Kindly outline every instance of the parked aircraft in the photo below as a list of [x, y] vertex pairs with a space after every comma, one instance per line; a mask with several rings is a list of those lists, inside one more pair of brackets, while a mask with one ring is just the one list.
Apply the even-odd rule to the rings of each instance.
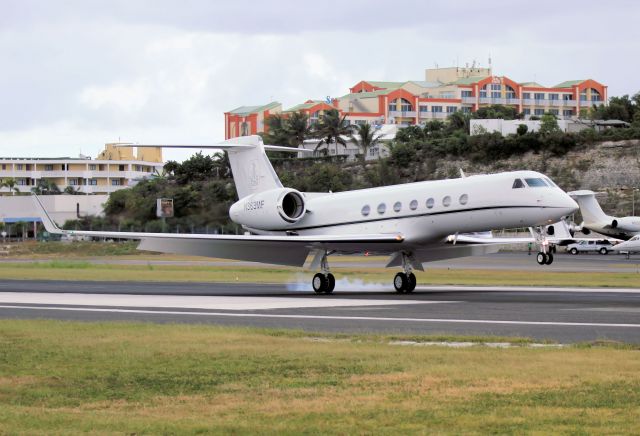
[[591, 231], [623, 240], [627, 240], [640, 233], [640, 217], [635, 216], [621, 217], [615, 217], [606, 215], [599, 204], [593, 191], [587, 190], [580, 190], [567, 193], [578, 202], [583, 219], [581, 229], [584, 234], [588, 234]]
[[548, 245], [543, 227], [575, 212], [579, 206], [545, 175], [531, 171], [519, 171], [413, 183], [335, 193], [304, 193], [282, 185], [264, 150], [298, 151], [287, 147], [264, 145], [259, 135], [235, 138], [216, 145], [164, 146], [201, 149], [213, 148], [227, 150], [239, 200], [230, 207], [230, 218], [248, 231], [245, 235], [178, 234], [60, 230], [52, 221], [36, 197], [47, 232], [64, 234], [140, 240], [139, 249], [161, 252], [207, 256], [284, 265], [303, 266], [309, 254], [313, 255], [309, 267], [321, 271], [313, 276], [312, 285], [316, 293], [332, 293], [336, 280], [330, 271], [328, 256], [335, 254], [371, 253], [390, 256], [386, 267], [401, 267], [402, 271], [395, 275], [393, 284], [397, 292], [412, 292], [417, 282], [413, 270], [423, 271], [424, 262], [497, 252], [500, 245], [491, 242], [470, 245], [447, 240], [447, 236], [468, 232], [480, 232], [498, 228], [535, 227], [541, 255], [547, 260]]
[[640, 252], [640, 234], [633, 237], [627, 241], [614, 245], [611, 249], [620, 252], [625, 252], [629, 254], [632, 253], [636, 253]]

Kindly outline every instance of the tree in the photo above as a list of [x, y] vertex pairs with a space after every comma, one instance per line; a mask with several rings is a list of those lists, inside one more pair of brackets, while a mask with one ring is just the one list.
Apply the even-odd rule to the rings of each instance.
[[380, 142], [381, 135], [376, 135], [375, 130], [371, 128], [371, 124], [365, 123], [357, 126], [355, 130], [355, 134], [352, 132], [350, 136], [353, 142], [362, 150], [361, 161], [363, 165], [364, 165], [368, 151], [373, 147], [379, 144]]
[[31, 189], [31, 193], [32, 192], [37, 195], [57, 195], [61, 193], [60, 189], [55, 183], [50, 180], [46, 179], [39, 179], [37, 185]]
[[517, 130], [516, 132], [518, 136], [522, 136], [528, 132], [528, 126], [525, 124], [520, 124], [519, 126], [518, 124]]
[[295, 112], [288, 117], [285, 121], [283, 127], [285, 138], [285, 144], [297, 148], [308, 138], [311, 136], [311, 130], [309, 126], [309, 120], [307, 115], [301, 112]]
[[450, 133], [457, 130], [461, 130], [465, 132], [469, 132], [470, 118], [469, 116], [459, 111], [457, 111], [450, 114], [447, 118], [448, 123], [447, 128]]
[[542, 115], [539, 133], [543, 135], [549, 135], [555, 133], [560, 133], [561, 131], [558, 125], [556, 118], [553, 114], [547, 113]]
[[346, 125], [346, 115], [342, 117], [336, 109], [326, 110], [322, 116], [319, 123], [315, 126], [315, 136], [322, 138], [316, 147], [316, 151], [322, 144], [327, 144], [327, 148], [332, 143], [336, 144], [335, 154], [337, 155], [337, 145], [339, 144], [346, 148], [346, 142], [343, 136], [350, 136], [353, 127]]
[[15, 195], [15, 193], [19, 193], [20, 191], [18, 187], [17, 186], [17, 181], [13, 178], [6, 178], [0, 185], [0, 187], [4, 187], [8, 188], [12, 195]]
[[288, 137], [285, 125], [287, 120], [279, 114], [273, 114], [268, 117], [265, 121], [267, 128], [267, 132], [263, 136], [263, 140], [266, 144], [275, 145], [282, 145], [288, 143]]
[[516, 119], [520, 117], [515, 107], [510, 106], [500, 105], [489, 105], [491, 106], [481, 107], [474, 113], [474, 117], [480, 119], [500, 119], [511, 120]]
[[79, 188], [75, 188], [74, 186], [70, 185], [63, 190], [64, 195], [65, 194], [72, 195], [83, 195]]

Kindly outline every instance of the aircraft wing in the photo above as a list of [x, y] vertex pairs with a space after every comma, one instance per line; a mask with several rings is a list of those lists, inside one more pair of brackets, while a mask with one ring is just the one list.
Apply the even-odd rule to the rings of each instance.
[[394, 251], [393, 246], [404, 242], [404, 237], [400, 234], [317, 235], [309, 236], [227, 235], [193, 234], [101, 231], [81, 231], [60, 229], [49, 216], [38, 197], [34, 195], [34, 202], [39, 210], [44, 226], [49, 233], [76, 236], [140, 240], [138, 249], [158, 252], [204, 256], [294, 266], [303, 266], [310, 251], [319, 249], [343, 252], [370, 251]]

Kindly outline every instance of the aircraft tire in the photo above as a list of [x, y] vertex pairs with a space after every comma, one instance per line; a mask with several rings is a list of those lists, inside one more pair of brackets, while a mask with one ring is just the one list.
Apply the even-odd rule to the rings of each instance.
[[608, 252], [607, 248], [603, 247], [599, 250], [599, 252], [601, 255], [605, 255], [609, 253]]
[[328, 281], [325, 275], [321, 273], [316, 273], [313, 278], [312, 282], [312, 286], [314, 290], [314, 292], [318, 294], [322, 294], [325, 293], [328, 288]]
[[546, 260], [545, 265], [551, 265], [553, 263], [554, 257], [552, 253], [550, 251], [547, 255], [547, 259]]
[[545, 265], [547, 261], [547, 254], [543, 253], [544, 252], [539, 252], [536, 257], [537, 263], [540, 265]]
[[408, 276], [408, 281], [406, 291], [408, 293], [410, 293], [414, 291], [417, 283], [417, 281], [416, 277], [414, 273], [410, 273]]
[[329, 273], [328, 273], [326, 277], [327, 281], [327, 288], [325, 292], [325, 293], [329, 294], [333, 292], [335, 287], [335, 278], [333, 274]]
[[404, 272], [400, 272], [395, 275], [393, 282], [395, 290], [399, 293], [403, 293], [407, 292], [408, 283], [408, 279], [406, 274]]

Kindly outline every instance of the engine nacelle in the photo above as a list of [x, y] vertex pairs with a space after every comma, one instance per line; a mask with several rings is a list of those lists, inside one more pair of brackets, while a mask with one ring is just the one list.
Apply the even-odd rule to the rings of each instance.
[[280, 188], [251, 195], [241, 199], [232, 205], [229, 212], [230, 218], [237, 223], [252, 228], [264, 230], [279, 230], [284, 229], [297, 222], [305, 215], [306, 210], [306, 206], [303, 194], [296, 190], [288, 188]]
[[627, 217], [617, 218], [612, 220], [611, 227], [620, 231], [625, 232], [640, 232], [640, 217], [631, 216]]

